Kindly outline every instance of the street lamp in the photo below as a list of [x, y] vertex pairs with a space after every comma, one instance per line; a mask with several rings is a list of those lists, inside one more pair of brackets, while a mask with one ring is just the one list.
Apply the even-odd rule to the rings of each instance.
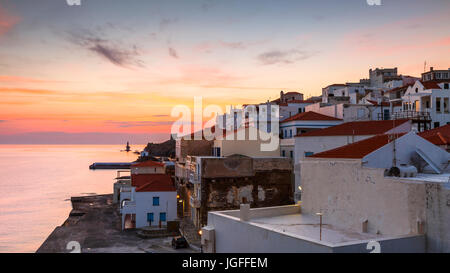
[[323, 213], [320, 212], [315, 214], [318, 215], [320, 218], [320, 222], [319, 226], [320, 230], [320, 241], [322, 238], [322, 219]]

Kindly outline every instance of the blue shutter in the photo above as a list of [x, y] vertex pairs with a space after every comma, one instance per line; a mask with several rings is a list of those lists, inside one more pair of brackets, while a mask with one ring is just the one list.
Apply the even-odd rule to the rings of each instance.
[[152, 213], [147, 213], [147, 222], [153, 222], [154, 220], [154, 214]]
[[153, 197], [153, 206], [159, 206], [159, 197]]
[[160, 213], [160, 221], [162, 222], [166, 221], [166, 213]]

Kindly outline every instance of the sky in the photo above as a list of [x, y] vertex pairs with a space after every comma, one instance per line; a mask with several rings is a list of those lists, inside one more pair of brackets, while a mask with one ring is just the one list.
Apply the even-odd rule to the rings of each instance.
[[302, 92], [307, 97], [321, 94], [321, 89], [329, 84], [351, 82], [368, 77], [369, 68], [396, 67], [402, 75], [420, 76], [424, 69], [424, 62], [436, 69], [450, 68], [450, 0], [381, 0], [381, 6], [369, 6], [366, 0], [272, 0], [81, 0], [81, 6], [69, 6], [65, 0], [0, 0], [0, 143], [122, 143], [128, 140], [135, 143], [156, 142], [168, 139], [171, 125], [177, 118], [171, 116], [171, 109], [178, 104], [192, 107], [194, 95], [203, 97], [203, 106], [214, 104], [221, 106], [263, 102], [278, 97], [281, 90]]

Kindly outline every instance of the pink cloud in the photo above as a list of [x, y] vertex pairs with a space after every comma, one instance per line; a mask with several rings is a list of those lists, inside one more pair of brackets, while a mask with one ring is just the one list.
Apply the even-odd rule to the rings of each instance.
[[10, 13], [5, 9], [1, 6], [0, 7], [0, 36], [1, 36], [6, 33], [16, 24], [20, 21], [20, 18]]
[[[390, 56], [398, 54], [411, 52], [415, 50], [420, 50], [448, 46], [450, 43], [450, 37], [445, 37], [445, 33], [438, 31], [429, 31], [430, 28], [435, 29], [440, 25], [448, 25], [448, 18], [447, 14], [429, 14], [421, 17], [412, 17], [383, 24], [368, 28], [355, 30], [342, 37], [341, 42], [341, 46], [351, 52], [364, 55], [371, 54], [371, 55]], [[437, 34], [444, 34], [444, 37]]]

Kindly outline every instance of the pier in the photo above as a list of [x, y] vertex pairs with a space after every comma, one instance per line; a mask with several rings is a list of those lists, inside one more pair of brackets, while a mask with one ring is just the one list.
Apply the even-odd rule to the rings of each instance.
[[98, 163], [94, 163], [89, 166], [89, 169], [93, 170], [98, 169], [130, 169], [131, 167], [132, 162], [118, 162], [114, 163], [114, 162], [107, 163], [97, 162]]

